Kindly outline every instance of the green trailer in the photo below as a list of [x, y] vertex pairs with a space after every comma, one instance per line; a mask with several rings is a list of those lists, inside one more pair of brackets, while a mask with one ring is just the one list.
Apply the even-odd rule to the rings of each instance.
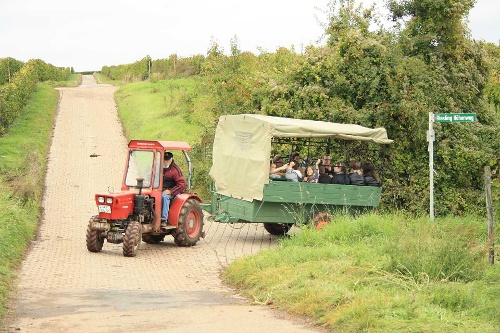
[[362, 212], [375, 209], [379, 205], [382, 187], [295, 182], [269, 179], [269, 163], [272, 150], [272, 143], [274, 138], [307, 138], [353, 140], [368, 141], [383, 144], [392, 142], [387, 136], [385, 129], [381, 128], [372, 129], [361, 126], [248, 114], [237, 115], [223, 116], [219, 119], [214, 140], [213, 153], [213, 163], [210, 174], [214, 182], [214, 188], [211, 203], [202, 204], [203, 208], [214, 221], [227, 223], [244, 222], [263, 223], [267, 231], [276, 235], [286, 233], [292, 225], [306, 223], [311, 220], [318, 228], [328, 222], [330, 214], [340, 211], [347, 212]]

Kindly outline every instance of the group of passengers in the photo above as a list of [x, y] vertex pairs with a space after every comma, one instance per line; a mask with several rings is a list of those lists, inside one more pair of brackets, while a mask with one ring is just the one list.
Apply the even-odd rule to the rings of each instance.
[[378, 174], [371, 163], [362, 163], [356, 160], [350, 161], [348, 170], [344, 163], [340, 162], [331, 165], [331, 157], [325, 154], [323, 158], [301, 168], [301, 161], [299, 153], [294, 152], [290, 156], [288, 163], [284, 163], [282, 156], [276, 155], [271, 161], [269, 175], [270, 179], [275, 180], [286, 180], [294, 182], [307, 182], [312, 183], [335, 184], [374, 186], [381, 186]]

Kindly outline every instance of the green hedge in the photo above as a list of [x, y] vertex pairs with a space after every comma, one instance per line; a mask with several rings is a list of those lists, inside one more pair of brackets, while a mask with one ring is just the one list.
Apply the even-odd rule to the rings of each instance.
[[[70, 68], [62, 69], [46, 63], [38, 59], [32, 59], [17, 70], [0, 89], [0, 135], [4, 135], [7, 131], [9, 127], [20, 114], [23, 108], [29, 100], [38, 82], [51, 81], [65, 81], [70, 73]], [[12, 68], [18, 68], [19, 62], [11, 58], [7, 58], [0, 62], [0, 66], [12, 64]]]

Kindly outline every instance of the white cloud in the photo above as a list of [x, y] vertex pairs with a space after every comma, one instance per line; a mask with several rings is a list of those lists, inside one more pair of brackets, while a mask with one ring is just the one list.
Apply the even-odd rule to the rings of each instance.
[[469, 28], [471, 29], [472, 37], [477, 40], [482, 40], [500, 45], [500, 21], [498, 17], [500, 12], [500, 0], [478, 0], [475, 7], [470, 11], [469, 20]]

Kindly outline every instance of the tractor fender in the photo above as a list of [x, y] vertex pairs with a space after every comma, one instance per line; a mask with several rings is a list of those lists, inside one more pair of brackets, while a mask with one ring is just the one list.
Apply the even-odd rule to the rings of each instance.
[[183, 206], [186, 201], [193, 198], [194, 199], [200, 202], [202, 202], [201, 198], [198, 195], [194, 194], [187, 193], [184, 193], [177, 195], [173, 200], [171, 205], [170, 205], [168, 217], [168, 224], [173, 226], [177, 226], [178, 224], [178, 220], [180, 212]]

